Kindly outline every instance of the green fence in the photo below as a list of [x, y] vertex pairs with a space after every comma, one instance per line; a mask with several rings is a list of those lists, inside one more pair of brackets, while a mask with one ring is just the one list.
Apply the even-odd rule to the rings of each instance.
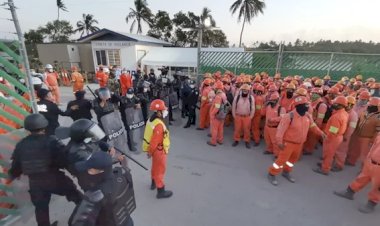
[[343, 76], [353, 76], [361, 73], [365, 77], [374, 77], [380, 81], [380, 54], [360, 54], [338, 53], [310, 52], [292, 52], [286, 51], [254, 52], [212, 52], [202, 51], [200, 61], [201, 66], [200, 70], [201, 74], [208, 72], [222, 71], [229, 70], [237, 74], [244, 73], [253, 74], [257, 72], [266, 71], [273, 75], [278, 70], [283, 76], [290, 75], [302, 75], [307, 77], [314, 76], [319, 76], [330, 75], [334, 79], [338, 79]]

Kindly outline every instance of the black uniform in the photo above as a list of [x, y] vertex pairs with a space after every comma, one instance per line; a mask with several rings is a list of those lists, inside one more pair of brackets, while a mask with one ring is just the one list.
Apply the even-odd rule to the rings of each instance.
[[79, 100], [74, 100], [69, 102], [67, 106], [67, 112], [71, 110], [71, 107], [75, 106], [79, 106], [77, 110], [72, 110], [70, 114], [68, 115], [75, 121], [83, 118], [91, 120], [92, 119], [91, 108], [92, 110], [92, 105], [90, 101], [86, 99], [81, 99]]
[[41, 100], [37, 102], [39, 113], [41, 114], [48, 120], [49, 124], [47, 128], [46, 129], [46, 134], [50, 135], [54, 135], [55, 131], [56, 128], [60, 125], [58, 121], [59, 115], [64, 116], [68, 116], [72, 113], [71, 112], [69, 108], [68, 111], [64, 112], [53, 102], [48, 100]]
[[104, 106], [100, 106], [100, 102], [102, 102], [98, 99], [94, 99], [92, 103], [92, 105], [93, 109], [97, 116], [97, 120], [100, 127], [103, 128], [101, 122], [101, 118], [106, 115], [110, 113], [114, 112], [117, 107], [117, 106], [114, 100], [111, 101], [111, 99], [106, 101], [106, 103]]
[[[126, 117], [125, 110], [128, 108], [136, 108], [136, 105], [140, 104], [141, 107], [141, 102], [139, 98], [135, 95], [131, 98], [122, 97], [120, 101], [120, 112], [124, 126], [129, 134], [130, 132], [130, 128], [127, 122]], [[131, 141], [130, 136], [126, 136], [128, 137], [128, 144], [129, 150], [132, 150]]]
[[183, 81], [182, 82], [181, 87], [180, 94], [182, 101], [182, 107], [181, 111], [182, 115], [182, 118], [185, 118], [186, 115], [188, 115], [188, 108], [187, 103], [186, 101], [192, 90], [189, 85], [188, 81], [190, 80], [186, 79]]
[[136, 96], [140, 99], [141, 105], [141, 107], [145, 123], [148, 119], [148, 108], [150, 99], [149, 94], [149, 92], [144, 90], [144, 87], [139, 87]]
[[164, 75], [164, 77], [159, 78], [156, 82], [157, 96], [156, 98], [164, 101], [166, 106], [168, 106], [169, 116], [169, 121], [174, 121], [173, 117], [172, 108], [172, 107], [169, 100], [169, 94], [173, 92], [173, 86], [171, 81]]
[[50, 226], [49, 209], [49, 203], [52, 194], [66, 196], [67, 200], [75, 202], [77, 205], [81, 200], [81, 195], [71, 179], [59, 170], [65, 166], [64, 145], [54, 138], [44, 134], [33, 134], [24, 138], [17, 144], [12, 157], [12, 165], [9, 171], [10, 178], [14, 179], [23, 174], [27, 175], [29, 178], [29, 183], [31, 200], [35, 208], [36, 219], [39, 226]]
[[193, 88], [188, 96], [184, 99], [186, 108], [187, 108], [188, 114], [188, 120], [186, 126], [185, 124], [185, 128], [187, 128], [191, 126], [191, 125], [195, 125], [196, 119], [196, 112], [197, 104], [199, 96], [199, 91], [196, 89], [198, 88]]

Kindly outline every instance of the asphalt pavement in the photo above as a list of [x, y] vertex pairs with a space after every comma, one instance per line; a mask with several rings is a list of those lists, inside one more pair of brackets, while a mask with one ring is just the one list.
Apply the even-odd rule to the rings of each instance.
[[[332, 173], [328, 176], [319, 175], [312, 171], [321, 156], [320, 148], [313, 156], [306, 156], [295, 165], [293, 174], [297, 181], [294, 185], [279, 175], [279, 186], [275, 187], [268, 182], [266, 177], [268, 168], [272, 163], [272, 157], [262, 154], [264, 150], [264, 141], [257, 147], [246, 149], [243, 141], [235, 148], [231, 146], [232, 142], [232, 127], [225, 128], [225, 143], [214, 148], [206, 144], [208, 131], [198, 131], [193, 127], [184, 130], [185, 119], [181, 119], [177, 111], [175, 115], [176, 120], [170, 130], [172, 144], [167, 161], [166, 188], [174, 192], [173, 197], [165, 200], [156, 200], [156, 191], [150, 191], [150, 172], [144, 170], [135, 164], [130, 162], [133, 177], [137, 208], [132, 215], [136, 226], [257, 226], [369, 226], [378, 226], [380, 217], [380, 206], [374, 214], [365, 215], [357, 211], [358, 207], [367, 202], [368, 187], [356, 195], [355, 200], [351, 201], [334, 196], [332, 191], [345, 189], [349, 182], [353, 180], [359, 171], [359, 167], [348, 167], [343, 172]], [[57, 197], [50, 203], [51, 220], [58, 220], [60, 225], [67, 225], [67, 220], [74, 206], [61, 197]], [[74, 98], [70, 88], [61, 88], [63, 103], [63, 109], [68, 101]], [[143, 154], [132, 155], [150, 169], [150, 160]], [[25, 222], [20, 221], [13, 225], [36, 226], [34, 217]], [[61, 124], [68, 126], [72, 122], [70, 118], [61, 117]], [[92, 99], [91, 93], [87, 92], [86, 97]]]

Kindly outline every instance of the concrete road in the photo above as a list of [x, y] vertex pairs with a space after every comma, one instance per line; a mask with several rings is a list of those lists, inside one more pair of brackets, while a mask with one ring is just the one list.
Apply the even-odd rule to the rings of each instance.
[[[137, 208], [132, 216], [137, 226], [232, 226], [275, 226], [279, 225], [286, 226], [379, 226], [380, 212], [380, 207], [374, 214], [366, 215], [357, 211], [359, 206], [366, 203], [368, 188], [359, 193], [354, 201], [344, 200], [333, 195], [334, 190], [345, 189], [348, 183], [355, 177], [359, 169], [350, 167], [339, 173], [333, 173], [329, 176], [316, 175], [312, 170], [318, 161], [320, 154], [320, 150], [313, 156], [304, 157], [294, 168], [294, 177], [298, 180], [294, 185], [279, 176], [279, 187], [274, 187], [268, 182], [266, 177], [268, 168], [272, 163], [272, 157], [263, 155], [264, 143], [249, 150], [242, 143], [234, 149], [232, 145], [232, 128], [225, 128], [225, 144], [214, 148], [207, 145], [207, 131], [196, 131], [194, 127], [187, 129], [182, 128], [185, 122], [177, 115], [175, 125], [170, 128], [172, 145], [168, 158], [166, 185], [167, 189], [173, 190], [174, 194], [172, 198], [164, 200], [155, 199], [156, 192], [149, 190], [150, 182], [150, 173], [130, 162], [132, 172], [137, 203]], [[67, 225], [67, 220], [74, 206], [63, 198], [58, 197], [51, 204], [51, 220], [59, 220], [59, 225]], [[61, 88], [63, 95], [64, 103], [72, 99], [71, 88]], [[150, 168], [150, 162], [144, 154], [134, 156]], [[19, 222], [14, 225], [36, 225], [34, 217], [27, 222]], [[69, 125], [71, 120], [67, 118], [62, 118], [62, 125]], [[92, 98], [88, 92], [87, 98]]]

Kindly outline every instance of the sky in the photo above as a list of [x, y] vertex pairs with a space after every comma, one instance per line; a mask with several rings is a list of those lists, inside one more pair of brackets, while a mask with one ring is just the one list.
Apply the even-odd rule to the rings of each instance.
[[[292, 42], [298, 38], [309, 41], [316, 41], [322, 39], [341, 40], [358, 40], [380, 42], [380, 12], [380, 1], [371, 0], [265, 0], [266, 6], [263, 14], [253, 19], [252, 23], [246, 25], [243, 35], [243, 42], [247, 47], [258, 41], [270, 42], [270, 40]], [[69, 20], [75, 28], [76, 22], [82, 19], [82, 13], [91, 14], [99, 21], [98, 27], [118, 31], [129, 32], [130, 24], [126, 24], [125, 17], [134, 5], [134, 0], [63, 0], [69, 12], [61, 12], [60, 19]], [[242, 23], [237, 22], [237, 15], [231, 15], [229, 9], [234, 0], [147, 0], [149, 7], [154, 13], [160, 10], [166, 10], [171, 16], [180, 11], [186, 12], [191, 11], [199, 15], [203, 7], [208, 7], [217, 24], [225, 33], [230, 44], [238, 45]], [[13, 0], [18, 8], [17, 12], [21, 26], [24, 32], [44, 24], [57, 18], [56, 0]], [[11, 18], [10, 12], [0, 7], [0, 38], [17, 38], [13, 33], [15, 29], [13, 23], [5, 19]], [[144, 26], [143, 33], [147, 32], [148, 28]]]

